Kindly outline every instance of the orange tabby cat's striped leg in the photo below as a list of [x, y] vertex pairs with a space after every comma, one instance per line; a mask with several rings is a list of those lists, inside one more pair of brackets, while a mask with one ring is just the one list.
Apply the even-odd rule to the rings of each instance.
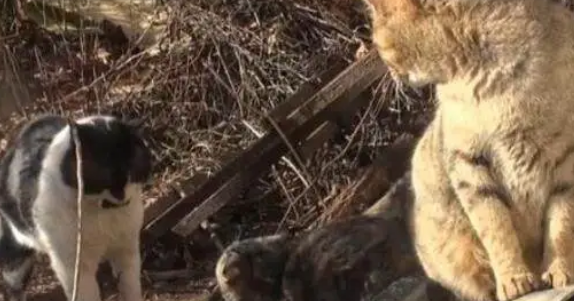
[[449, 161], [450, 165], [450, 176], [456, 193], [475, 230], [478, 237], [486, 249], [497, 283], [497, 295], [499, 300], [510, 300], [535, 290], [539, 285], [539, 278], [527, 265], [523, 255], [522, 247], [512, 221], [511, 213], [509, 207], [511, 201], [501, 186], [491, 176], [491, 169], [494, 168], [488, 158], [459, 151], [454, 151]]
[[574, 187], [562, 185], [556, 187], [552, 193], [546, 216], [546, 221], [544, 249], [543, 280], [549, 284], [556, 288], [565, 286], [572, 283], [574, 279], [574, 205], [572, 199], [574, 191]]

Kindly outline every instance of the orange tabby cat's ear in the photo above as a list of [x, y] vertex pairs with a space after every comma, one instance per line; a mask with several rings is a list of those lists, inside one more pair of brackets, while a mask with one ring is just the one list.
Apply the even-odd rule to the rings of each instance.
[[419, 0], [364, 0], [369, 7], [373, 16], [385, 16], [383, 17], [396, 16], [411, 17], [415, 15], [418, 11], [420, 7]]

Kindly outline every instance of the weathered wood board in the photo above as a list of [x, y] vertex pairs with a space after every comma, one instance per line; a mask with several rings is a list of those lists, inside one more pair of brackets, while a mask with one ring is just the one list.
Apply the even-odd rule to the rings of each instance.
[[375, 50], [361, 60], [353, 64], [339, 74], [330, 82], [323, 86], [310, 97], [306, 98], [302, 101], [298, 99], [288, 101], [301, 101], [301, 105], [296, 107], [286, 118], [275, 123], [275, 128], [256, 142], [248, 149], [227, 165], [219, 172], [208, 180], [191, 194], [182, 198], [171, 205], [156, 217], [148, 218], [142, 234], [144, 243], [150, 243], [176, 226], [185, 218], [185, 226], [178, 226], [177, 233], [181, 235], [187, 235], [193, 231], [205, 220], [235, 198], [248, 187], [253, 180], [264, 172], [282, 156], [289, 151], [288, 143], [292, 145], [297, 145], [317, 129], [331, 119], [334, 113], [343, 110], [350, 114], [357, 110], [360, 106], [354, 103], [356, 97], [382, 76], [386, 69]]

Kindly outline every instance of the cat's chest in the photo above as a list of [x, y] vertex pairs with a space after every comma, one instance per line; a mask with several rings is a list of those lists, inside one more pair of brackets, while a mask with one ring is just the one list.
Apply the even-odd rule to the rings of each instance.
[[[84, 243], [85, 248], [98, 255], [103, 255], [109, 250], [120, 246], [133, 239], [142, 226], [143, 214], [143, 203], [136, 200], [125, 206], [116, 208], [102, 208], [99, 200], [88, 197], [83, 199], [82, 210], [82, 234], [85, 238]], [[50, 248], [49, 243], [71, 243], [77, 232], [77, 209], [74, 199], [72, 205], [61, 204], [59, 200], [51, 198], [37, 204], [34, 208], [37, 235], [34, 239], [38, 247], [43, 250]]]
[[457, 130], [473, 133], [490, 132], [495, 131], [495, 129], [522, 117], [526, 117], [521, 112], [507, 106], [484, 102], [480, 103], [473, 100], [446, 100], [441, 102], [438, 108], [439, 113], [442, 117], [442, 122], [446, 128], [450, 128], [450, 131]]
[[534, 204], [542, 204], [552, 183], [552, 174], [548, 149], [552, 146], [541, 144], [541, 137], [545, 136], [543, 129], [530, 125], [527, 118], [521, 119], [508, 112], [494, 112], [492, 107], [469, 106], [462, 104], [442, 108], [440, 119], [442, 126], [442, 144], [447, 156], [453, 153], [463, 153], [470, 157], [482, 159], [484, 166], [477, 166], [477, 168], [487, 168], [488, 172], [499, 181], [516, 201], [528, 200]]
[[[139, 197], [133, 197], [133, 201], [126, 206], [114, 208], [102, 208], [102, 195], [84, 195], [82, 201], [82, 224], [83, 232], [86, 238], [86, 243], [90, 249], [104, 251], [108, 246], [119, 245], [128, 240], [138, 231], [143, 219], [143, 204]], [[32, 208], [36, 230], [39, 235], [33, 239], [40, 239], [35, 244], [42, 249], [49, 248], [44, 244], [48, 239], [42, 236], [49, 235], [59, 237], [64, 241], [68, 238], [75, 237], [77, 229], [77, 195], [76, 191], [53, 173], [42, 173], [37, 197]]]
[[440, 121], [443, 134], [443, 142], [447, 148], [459, 149], [478, 148], [496, 148], [504, 152], [506, 147], [510, 153], [512, 148], [518, 145], [526, 151], [538, 148], [548, 140], [548, 133], [554, 125], [541, 121], [529, 111], [519, 106], [501, 105], [493, 102], [475, 103], [471, 101], [446, 101], [440, 105], [437, 114]]

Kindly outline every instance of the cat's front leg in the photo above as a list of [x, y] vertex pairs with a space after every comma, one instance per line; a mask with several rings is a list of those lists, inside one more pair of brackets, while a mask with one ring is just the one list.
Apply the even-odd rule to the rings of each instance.
[[110, 257], [110, 262], [117, 277], [119, 277], [118, 290], [119, 290], [120, 300], [125, 301], [142, 301], [143, 299], [141, 285], [140, 270], [141, 272], [141, 259], [137, 242], [133, 247], [119, 250], [113, 253]]
[[574, 196], [574, 183], [569, 185], [565, 182], [556, 186], [551, 192], [551, 196], [549, 200], [548, 208], [545, 214], [546, 221], [544, 246], [543, 267], [543, 280], [555, 288], [563, 287], [572, 283], [574, 279], [574, 204], [573, 200]]
[[[60, 249], [50, 250], [49, 254], [52, 267], [66, 294], [67, 300], [72, 300], [74, 286], [75, 262], [75, 254], [72, 252], [63, 252], [61, 247]], [[80, 277], [77, 289], [78, 300], [87, 301], [101, 301], [99, 287], [96, 278], [96, 273], [98, 265], [96, 261], [90, 261], [82, 260], [78, 268], [80, 269]]]
[[449, 176], [456, 194], [470, 220], [471, 224], [488, 255], [491, 267], [495, 275], [497, 286], [497, 296], [499, 300], [510, 300], [530, 292], [539, 287], [540, 283], [539, 277], [529, 268], [523, 256], [523, 251], [515, 228], [513, 224], [509, 207], [511, 200], [509, 195], [503, 188], [492, 176], [496, 172], [489, 158], [467, 151], [455, 150], [449, 153]]

